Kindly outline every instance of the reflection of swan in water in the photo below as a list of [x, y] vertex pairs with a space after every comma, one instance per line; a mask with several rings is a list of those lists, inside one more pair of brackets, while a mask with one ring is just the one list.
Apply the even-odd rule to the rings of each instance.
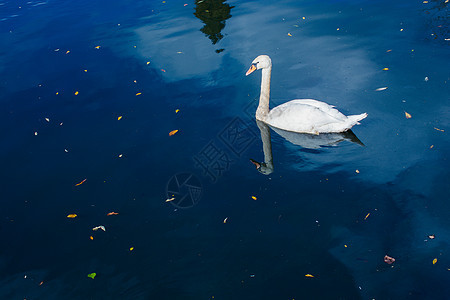
[[253, 62], [246, 74], [247, 75], [258, 69], [262, 69], [261, 89], [260, 96], [259, 105], [256, 111], [256, 119], [264, 122], [270, 126], [293, 132], [316, 134], [323, 133], [333, 133], [344, 132], [348, 130], [353, 126], [360, 123], [358, 121], [367, 117], [366, 113], [358, 115], [345, 116], [332, 106], [320, 101], [309, 99], [299, 99], [290, 101], [269, 110], [270, 88], [270, 84], [272, 64], [269, 56], [265, 55], [259, 55]]
[[275, 132], [293, 144], [298, 145], [304, 148], [311, 149], [317, 149], [321, 147], [331, 146], [335, 146], [341, 142], [345, 140], [351, 142], [364, 146], [364, 145], [352, 131], [350, 130], [340, 133], [322, 133], [318, 135], [314, 135], [301, 133], [297, 133], [283, 130], [276, 128], [272, 128]]
[[256, 167], [259, 172], [265, 175], [270, 175], [273, 171], [273, 161], [271, 144], [271, 140], [270, 129], [268, 125], [258, 120], [256, 120], [258, 128], [260, 129], [261, 137], [262, 143], [263, 141], [264, 162], [258, 162], [252, 159], [249, 160], [256, 166]]
[[[276, 128], [272, 128], [275, 132], [285, 139], [293, 144], [309, 149], [317, 149], [323, 147], [337, 146], [341, 141], [348, 141], [364, 146], [364, 145], [351, 130], [341, 133], [322, 133], [318, 135], [314, 135], [287, 131]], [[264, 162], [259, 162], [255, 160], [251, 159], [250, 160], [256, 167], [259, 172], [265, 175], [271, 174], [274, 170], [271, 141], [270, 127], [262, 121], [256, 120], [259, 129], [261, 134], [261, 139], [263, 144]]]

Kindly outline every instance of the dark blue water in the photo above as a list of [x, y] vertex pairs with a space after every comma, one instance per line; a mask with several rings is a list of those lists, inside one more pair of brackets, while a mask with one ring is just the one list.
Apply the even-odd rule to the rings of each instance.
[[[450, 131], [449, 4], [444, 1], [275, 1], [0, 1], [0, 120], [1, 140], [0, 299], [446, 299], [450, 293], [450, 226], [448, 136]], [[312, 148], [295, 144], [277, 133], [255, 123], [254, 114], [259, 95], [260, 73], [243, 75], [258, 54], [270, 54], [273, 64], [271, 97], [273, 106], [295, 98], [314, 98], [330, 103], [346, 114], [368, 113], [369, 117], [353, 128], [354, 136], [335, 144]], [[249, 159], [262, 163], [266, 158], [265, 175], [257, 171]], [[397, 260], [391, 266], [382, 260], [386, 254]], [[103, 225], [107, 231], [91, 229]]]

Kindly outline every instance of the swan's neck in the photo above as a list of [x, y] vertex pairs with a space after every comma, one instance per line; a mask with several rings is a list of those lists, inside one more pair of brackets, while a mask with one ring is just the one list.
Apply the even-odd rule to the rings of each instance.
[[270, 87], [271, 73], [271, 67], [263, 69], [262, 68], [262, 72], [261, 87], [259, 105], [256, 112], [256, 119], [263, 121], [265, 121], [266, 118], [269, 112]]

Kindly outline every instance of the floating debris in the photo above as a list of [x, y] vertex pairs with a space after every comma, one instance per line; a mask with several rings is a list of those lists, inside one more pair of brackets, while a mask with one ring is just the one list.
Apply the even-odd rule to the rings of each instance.
[[173, 131], [169, 132], [169, 136], [172, 136], [178, 132], [180, 130], [171, 130]]
[[388, 87], [382, 87], [375, 89], [375, 91], [382, 91], [388, 89]]
[[389, 264], [393, 264], [395, 261], [395, 259], [394, 258], [387, 255], [385, 255], [384, 260], [385, 263]]
[[105, 226], [102, 225], [92, 228], [93, 231], [98, 231], [96, 230], [100, 229], [104, 231], [106, 231], [106, 230]]
[[77, 186], [78, 186], [84, 183], [85, 181], [86, 183], [87, 178], [85, 179], [80, 182], [74, 185]]
[[76, 218], [77, 216], [77, 214], [71, 214], [67, 215], [67, 218]]

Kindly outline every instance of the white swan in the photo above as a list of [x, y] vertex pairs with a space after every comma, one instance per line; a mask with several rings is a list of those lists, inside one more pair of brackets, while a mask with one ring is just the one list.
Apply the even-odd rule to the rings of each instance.
[[272, 65], [270, 57], [266, 55], [261, 55], [254, 59], [250, 68], [246, 73], [246, 76], [258, 69], [262, 69], [261, 91], [260, 96], [259, 105], [256, 112], [256, 119], [264, 122], [273, 127], [293, 132], [314, 134], [325, 133], [336, 133], [346, 131], [363, 119], [367, 117], [367, 113], [357, 115], [345, 116], [332, 106], [320, 101], [309, 99], [299, 99], [290, 101], [269, 110], [270, 86], [270, 82]]

